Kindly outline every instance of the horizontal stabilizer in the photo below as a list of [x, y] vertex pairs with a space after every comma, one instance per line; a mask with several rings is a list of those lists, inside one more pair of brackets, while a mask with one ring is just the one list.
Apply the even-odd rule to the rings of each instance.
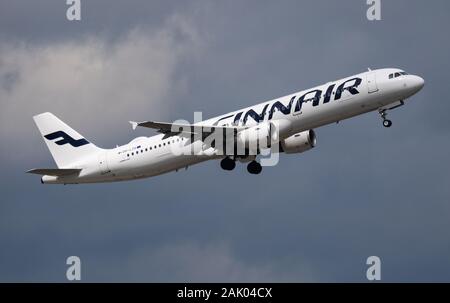
[[78, 173], [82, 170], [80, 169], [32, 169], [26, 172], [29, 173], [41, 175], [58, 176], [65, 176], [75, 174], [80, 174]]

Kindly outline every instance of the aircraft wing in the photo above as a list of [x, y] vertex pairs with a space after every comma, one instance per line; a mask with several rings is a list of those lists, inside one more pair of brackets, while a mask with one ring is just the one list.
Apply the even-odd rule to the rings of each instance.
[[65, 176], [74, 174], [78, 174], [81, 170], [82, 169], [32, 169], [26, 172], [29, 173], [41, 175], [58, 176]]
[[130, 121], [134, 130], [137, 127], [145, 127], [155, 129], [159, 132], [164, 134], [171, 135], [185, 134], [188, 135], [198, 134], [202, 134], [207, 136], [216, 130], [222, 130], [223, 133], [230, 132], [238, 132], [247, 128], [245, 127], [231, 126], [227, 127], [223, 126], [203, 125], [186, 124], [172, 123], [160, 122], [150, 121], [138, 122]]

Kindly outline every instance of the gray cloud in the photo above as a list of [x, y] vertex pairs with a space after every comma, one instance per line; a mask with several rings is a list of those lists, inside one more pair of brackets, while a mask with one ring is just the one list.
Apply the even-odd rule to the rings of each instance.
[[122, 281], [124, 278], [135, 281], [150, 281], [159, 282], [163, 281], [196, 282], [208, 281], [213, 282], [255, 282], [288, 281], [295, 279], [299, 281], [311, 281], [315, 275], [305, 269], [303, 279], [290, 276], [288, 272], [281, 272], [271, 264], [259, 265], [250, 264], [242, 261], [235, 257], [229, 246], [223, 243], [209, 243], [204, 245], [191, 241], [184, 243], [172, 243], [155, 247], [151, 246], [138, 248], [125, 258], [126, 272], [120, 267], [114, 267], [114, 263], [110, 263], [110, 270], [106, 275], [102, 272], [98, 276], [94, 275], [94, 280]]
[[[2, 44], [0, 52], [0, 77], [1, 81], [0, 97], [2, 109], [0, 116], [0, 131], [3, 137], [12, 139], [18, 144], [28, 144], [16, 138], [26, 138], [30, 132], [31, 122], [30, 117], [44, 111], [51, 111], [65, 120], [84, 129], [90, 129], [93, 135], [105, 134], [106, 128], [111, 131], [109, 136], [115, 136], [113, 130], [126, 129], [126, 122], [131, 119], [145, 119], [149, 117], [138, 113], [151, 112], [154, 118], [166, 115], [172, 98], [183, 91], [184, 79], [176, 75], [177, 64], [187, 56], [193, 61], [202, 51], [202, 39], [194, 26], [183, 16], [175, 14], [168, 17], [163, 27], [155, 29], [132, 28], [127, 34], [110, 44], [101, 36], [91, 35], [81, 39], [50, 43], [46, 45], [35, 45], [24, 42], [12, 42]], [[15, 125], [13, 139], [9, 128], [11, 124]], [[18, 118], [23, 119], [25, 123], [13, 123]]]

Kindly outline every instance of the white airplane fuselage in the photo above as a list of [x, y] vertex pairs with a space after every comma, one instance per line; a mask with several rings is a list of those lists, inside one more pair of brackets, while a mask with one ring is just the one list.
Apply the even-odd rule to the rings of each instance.
[[[394, 68], [369, 71], [331, 82], [306, 90], [295, 93], [232, 112], [197, 123], [195, 125], [239, 126], [248, 127], [269, 121], [279, 121], [284, 127], [280, 129], [280, 139], [282, 139], [332, 123], [347, 119], [357, 115], [377, 110], [389, 109], [403, 104], [404, 100], [418, 92], [424, 86], [424, 80], [418, 76], [405, 74], [402, 70]], [[176, 144], [186, 144], [187, 140], [184, 136], [159, 134], [151, 137], [139, 137], [127, 144], [111, 149], [100, 149], [95, 153], [78, 160], [63, 168], [80, 170], [78, 174], [59, 176], [43, 175], [41, 183], [60, 184], [110, 182], [136, 179], [154, 176], [181, 169], [204, 161], [226, 157], [209, 154], [183, 155], [175, 155], [170, 147]]]

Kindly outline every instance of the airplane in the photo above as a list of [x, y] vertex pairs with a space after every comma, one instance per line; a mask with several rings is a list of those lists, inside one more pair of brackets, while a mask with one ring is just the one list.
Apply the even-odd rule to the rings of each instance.
[[[387, 112], [405, 104], [405, 100], [420, 91], [424, 85], [424, 79], [419, 76], [409, 74], [399, 68], [385, 68], [383, 69], [371, 70], [312, 88], [291, 94], [203, 121], [192, 123], [170, 123], [150, 121], [130, 122], [133, 128], [142, 127], [156, 130], [159, 134], [149, 137], [137, 137], [127, 144], [110, 149], [102, 149], [93, 144], [52, 114], [48, 112], [33, 116], [34, 120], [56, 163], [57, 168], [33, 169], [26, 172], [41, 175], [42, 184], [75, 184], [123, 181], [151, 177], [178, 170], [209, 160], [218, 159], [222, 169], [229, 171], [234, 169], [237, 161], [247, 163], [247, 169], [250, 174], [260, 174], [262, 170], [261, 160], [257, 161], [263, 149], [257, 144], [266, 138], [267, 148], [277, 147], [278, 152], [289, 154], [302, 153], [315, 147], [317, 142], [314, 129], [319, 127], [373, 111], [378, 111], [384, 127], [392, 127], [392, 121], [387, 119]], [[194, 146], [196, 151], [192, 153], [174, 153], [175, 148], [184, 149]], [[231, 135], [215, 137], [217, 139], [208, 141], [208, 137], [219, 131]], [[234, 143], [243, 147], [238, 153]]]

